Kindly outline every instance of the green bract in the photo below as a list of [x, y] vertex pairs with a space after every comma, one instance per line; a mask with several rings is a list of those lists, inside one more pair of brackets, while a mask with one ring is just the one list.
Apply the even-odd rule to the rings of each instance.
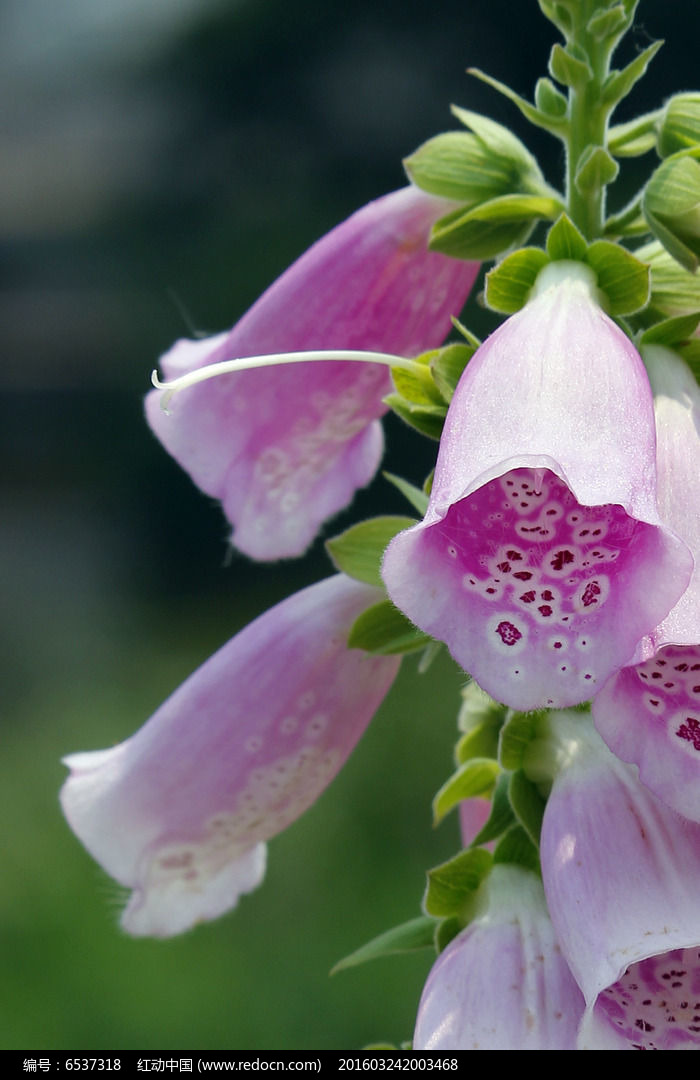
[[687, 153], [681, 153], [668, 158], [656, 169], [645, 190], [643, 201], [643, 211], [648, 224], [654, 235], [677, 261], [688, 270], [695, 272], [700, 254], [700, 163]]
[[692, 148], [700, 144], [700, 92], [677, 94], [669, 100], [662, 114], [658, 127], [658, 141], [657, 146], [660, 157], [666, 158], [680, 151]]

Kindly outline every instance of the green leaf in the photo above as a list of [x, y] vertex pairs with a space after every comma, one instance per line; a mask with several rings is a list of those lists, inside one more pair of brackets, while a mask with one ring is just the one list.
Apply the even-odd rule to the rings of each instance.
[[432, 378], [430, 366], [432, 358], [436, 355], [439, 350], [432, 350], [416, 358], [414, 364], [423, 366], [410, 371], [399, 367], [391, 367], [392, 380], [398, 394], [411, 404], [426, 405], [444, 405], [443, 399]]
[[422, 516], [424, 516], [428, 506], [429, 498], [427, 494], [419, 488], [408, 481], [390, 472], [384, 471], [382, 475], [395, 487], [399, 490], [417, 511]]
[[569, 50], [556, 43], [551, 50], [548, 66], [549, 72], [560, 84], [577, 89], [584, 87], [594, 76], [589, 64], [573, 56]]
[[506, 314], [511, 314], [521, 309], [526, 302], [537, 277], [542, 269], [549, 261], [547, 254], [537, 247], [525, 247], [506, 257], [486, 274], [485, 287], [485, 297], [487, 305], [493, 310]]
[[497, 762], [493, 759], [475, 758], [462, 764], [436, 794], [433, 800], [433, 825], [438, 825], [449, 811], [464, 799], [490, 793], [501, 770]]
[[427, 948], [434, 947], [434, 938], [436, 926], [435, 920], [427, 916], [420, 916], [393, 928], [379, 935], [336, 963], [330, 971], [331, 975], [355, 967], [382, 957], [418, 951]]
[[586, 28], [593, 38], [599, 41], [620, 36], [630, 25], [632, 20], [621, 4], [619, 4], [605, 10], [598, 10], [590, 19]]
[[325, 546], [336, 568], [354, 579], [373, 585], [383, 586], [380, 571], [382, 557], [389, 543], [397, 533], [416, 524], [416, 519], [399, 516], [383, 516], [367, 520], [353, 526], [339, 535], [328, 540]]
[[383, 398], [384, 403], [403, 420], [409, 425], [428, 437], [439, 440], [441, 436], [447, 409], [446, 404], [436, 405], [414, 405], [398, 394], [394, 393], [388, 395]]
[[525, 713], [512, 713], [508, 718], [501, 731], [499, 743], [499, 760], [502, 767], [509, 770], [517, 770], [522, 768], [527, 750], [531, 742], [540, 736], [543, 722], [546, 721], [547, 713], [545, 709], [533, 712]]
[[522, 770], [518, 770], [511, 775], [509, 785], [509, 798], [512, 809], [519, 822], [534, 845], [539, 848], [541, 827], [546, 803], [535, 784], [528, 778]]
[[589, 145], [580, 157], [577, 167], [574, 180], [577, 190], [582, 194], [600, 190], [614, 181], [619, 173], [619, 167], [608, 151], [601, 146], [595, 146]]
[[627, 96], [632, 88], [644, 75], [650, 62], [663, 44], [663, 41], [656, 41], [639, 55], [625, 68], [620, 71], [612, 71], [603, 85], [603, 91], [601, 97], [601, 105], [610, 106], [617, 104]]
[[504, 863], [519, 865], [536, 873], [540, 874], [540, 863], [537, 849], [521, 825], [513, 825], [504, 835], [497, 845], [493, 857], [494, 864]]
[[700, 310], [691, 314], [667, 319], [656, 324], [644, 332], [640, 340], [640, 345], [654, 344], [673, 347], [685, 342], [692, 338], [700, 322]]
[[455, 389], [468, 363], [475, 351], [474, 347], [457, 343], [448, 345], [434, 352], [430, 360], [430, 369], [434, 382], [443, 398], [448, 404], [451, 400]]
[[598, 286], [606, 295], [610, 313], [615, 316], [629, 315], [641, 310], [647, 305], [650, 294], [650, 272], [648, 267], [628, 251], [619, 245], [609, 241], [597, 240], [588, 248], [587, 261], [596, 274]]
[[552, 261], [570, 260], [579, 261], [585, 261], [587, 250], [587, 244], [583, 236], [566, 214], [562, 214], [549, 231], [546, 243], [547, 253]]
[[538, 108], [543, 112], [555, 118], [563, 118], [566, 114], [568, 106], [567, 98], [559, 91], [549, 79], [545, 78], [540, 78], [537, 83], [535, 89], [535, 102]]
[[432, 639], [413, 626], [409, 621], [388, 599], [366, 609], [355, 621], [348, 636], [348, 647], [361, 649], [377, 655], [389, 655], [405, 653], [425, 647]]
[[510, 774], [504, 773], [497, 779], [492, 800], [490, 814], [486, 823], [473, 839], [470, 846], [473, 848], [491, 842], [500, 836], [516, 822], [509, 796]]
[[530, 122], [554, 134], [564, 133], [568, 124], [566, 118], [555, 118], [542, 111], [523, 98], [505, 84], [489, 76], [478, 68], [470, 67], [467, 72], [493, 88], [511, 101]]
[[424, 900], [424, 909], [427, 914], [437, 917], [463, 916], [478, 889], [489, 873], [493, 861], [490, 853], [481, 848], [462, 852], [445, 863], [430, 870], [427, 875], [428, 882]]
[[498, 751], [498, 740], [502, 721], [494, 713], [483, 720], [461, 736], [455, 748], [455, 757], [458, 764], [466, 762], [473, 758], [490, 758], [497, 759]]
[[558, 198], [538, 195], [515, 194], [493, 199], [469, 210], [457, 209], [436, 222], [432, 229], [429, 244], [430, 249], [456, 257], [478, 260], [494, 257], [514, 245], [523, 243], [538, 219], [552, 219], [562, 211], [562, 205]]

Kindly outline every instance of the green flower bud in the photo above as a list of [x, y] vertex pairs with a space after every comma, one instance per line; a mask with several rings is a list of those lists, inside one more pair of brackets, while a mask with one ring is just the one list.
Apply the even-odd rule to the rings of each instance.
[[700, 145], [700, 92], [690, 92], [676, 95], [669, 100], [664, 109], [658, 128], [658, 140], [657, 145], [659, 156], [665, 158], [677, 152]]
[[662, 244], [655, 240], [636, 250], [634, 254], [638, 260], [649, 265], [651, 272], [651, 291], [649, 309], [653, 314], [666, 318], [673, 318], [689, 315], [700, 310], [700, 276], [688, 272], [666, 251]]
[[653, 234], [679, 263], [693, 273], [697, 269], [700, 252], [700, 164], [688, 152], [667, 158], [654, 172], [646, 188], [642, 204], [644, 216]]

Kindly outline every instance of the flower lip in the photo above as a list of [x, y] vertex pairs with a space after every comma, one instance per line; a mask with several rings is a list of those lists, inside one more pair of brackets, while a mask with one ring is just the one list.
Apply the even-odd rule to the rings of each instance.
[[651, 392], [641, 360], [630, 342], [596, 304], [586, 279], [562, 269], [522, 311], [502, 325], [476, 352], [456, 389], [445, 424], [429, 505], [423, 521], [395, 538], [386, 551], [382, 572], [391, 598], [422, 630], [446, 642], [456, 660], [497, 700], [521, 709], [574, 704], [591, 698], [599, 686], [631, 657], [640, 639], [666, 614], [688, 583], [692, 561], [686, 546], [660, 521], [655, 502], [655, 447]]

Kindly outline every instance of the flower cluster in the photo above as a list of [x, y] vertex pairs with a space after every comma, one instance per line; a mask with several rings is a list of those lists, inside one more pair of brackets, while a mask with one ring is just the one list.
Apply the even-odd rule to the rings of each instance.
[[[664, 110], [607, 132], [609, 113], [651, 59], [653, 48], [622, 72], [602, 74], [636, 4], [540, 4], [572, 48], [554, 47], [550, 68], [570, 98], [542, 79], [533, 106], [504, 89], [529, 118], [563, 138], [569, 155], [566, 197], [549, 188], [523, 144], [490, 120], [456, 109], [471, 132], [437, 136], [407, 162], [412, 184], [361, 209], [302, 256], [229, 332], [204, 341], [178, 341], [166, 355], [145, 407], [150, 428], [205, 493], [221, 501], [239, 551], [262, 560], [298, 555], [376, 472], [382, 451], [381, 417], [388, 408], [439, 442], [435, 469], [422, 489], [397, 481], [422, 518], [377, 518], [328, 543], [338, 573], [289, 598], [248, 626], [189, 678], [134, 736], [111, 750], [70, 755], [61, 799], [69, 824], [97, 861], [131, 893], [121, 924], [133, 935], [171, 936], [228, 910], [263, 880], [267, 842], [312, 805], [346, 760], [396, 678], [402, 652], [444, 644], [467, 676], [454, 773], [434, 799], [436, 820], [459, 806], [463, 851], [430, 873], [422, 922], [406, 924], [405, 940], [437, 944], [439, 954], [422, 994], [414, 1037], [415, 1049], [700, 1049], [700, 389], [684, 356], [697, 360], [700, 294], [691, 281], [698, 254], [698, 95], [685, 95]], [[456, 320], [485, 259], [504, 254], [543, 219], [555, 220], [543, 247], [510, 252], [486, 277], [486, 303], [509, 317], [481, 344]], [[603, 220], [603, 190], [617, 173], [612, 154], [640, 153], [654, 146], [664, 160], [631, 210]], [[607, 238], [655, 236], [636, 256]], [[463, 341], [440, 349], [454, 319]]]

